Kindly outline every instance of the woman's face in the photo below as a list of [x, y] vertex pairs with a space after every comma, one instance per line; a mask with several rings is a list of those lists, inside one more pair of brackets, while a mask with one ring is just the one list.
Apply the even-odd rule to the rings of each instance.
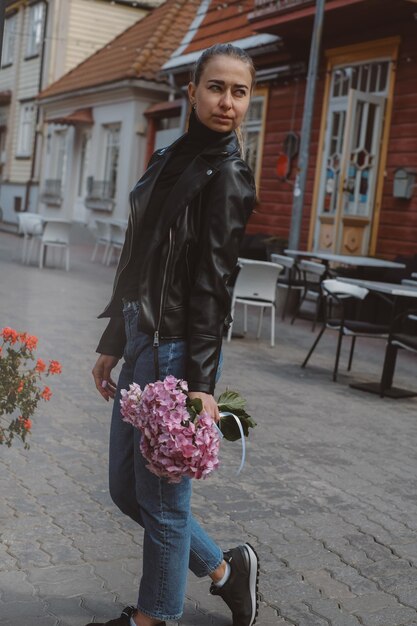
[[228, 132], [237, 128], [241, 123], [249, 106], [252, 81], [252, 77], [248, 64], [238, 59], [224, 55], [216, 55], [208, 61], [201, 75], [199, 85], [189, 82], [188, 91], [191, 104], [195, 106], [196, 115], [202, 123], [212, 130], [219, 132]]

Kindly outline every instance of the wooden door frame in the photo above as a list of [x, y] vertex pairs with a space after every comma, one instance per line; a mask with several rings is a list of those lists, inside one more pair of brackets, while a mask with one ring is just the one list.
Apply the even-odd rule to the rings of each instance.
[[387, 96], [387, 102], [381, 140], [381, 152], [377, 174], [377, 181], [375, 191], [375, 206], [371, 223], [371, 229], [369, 249], [369, 254], [374, 256], [376, 248], [384, 181], [393, 106], [395, 81], [396, 62], [401, 41], [401, 37], [391, 37], [339, 48], [327, 49], [324, 54], [327, 58], [326, 75], [326, 80], [323, 99], [318, 148], [319, 152], [316, 167], [308, 240], [308, 250], [312, 250], [317, 214], [317, 209], [321, 172], [323, 165], [323, 149], [329, 105], [329, 95], [334, 66], [370, 61], [383, 57], [391, 59], [391, 66], [387, 78], [389, 86]]

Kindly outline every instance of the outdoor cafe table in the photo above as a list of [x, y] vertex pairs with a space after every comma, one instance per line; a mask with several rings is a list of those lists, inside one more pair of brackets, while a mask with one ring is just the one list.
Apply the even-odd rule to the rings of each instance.
[[290, 249], [284, 251], [288, 256], [321, 259], [327, 265], [331, 262], [363, 268], [382, 268], [386, 269], [401, 268], [406, 268], [405, 264], [387, 260], [372, 257], [343, 255], [325, 252], [315, 252]]
[[[359, 286], [374, 292], [384, 293], [393, 297], [393, 319], [395, 315], [395, 310], [398, 298], [414, 298], [417, 302], [417, 287], [406, 285], [366, 280], [341, 277], [337, 277], [340, 281]], [[395, 387], [390, 386], [384, 390], [384, 395], [393, 398], [411, 397], [417, 395], [417, 392], [413, 392]], [[380, 382], [373, 382], [361, 383], [351, 383], [350, 387], [373, 393], [380, 395], [381, 387]], [[395, 358], [387, 364], [386, 373], [390, 380], [392, 380], [395, 367]]]

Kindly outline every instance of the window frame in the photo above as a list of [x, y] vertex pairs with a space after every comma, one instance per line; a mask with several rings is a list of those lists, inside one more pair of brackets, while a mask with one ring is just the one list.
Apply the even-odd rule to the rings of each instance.
[[[16, 158], [27, 159], [32, 157], [32, 151], [33, 147], [35, 126], [36, 104], [34, 100], [20, 102], [19, 121], [19, 129], [17, 141]], [[29, 113], [26, 112], [30, 109]]]
[[[260, 119], [256, 121], [244, 121], [242, 128], [242, 132], [244, 140], [244, 150], [245, 148], [246, 138], [245, 136], [249, 129], [258, 133], [256, 160], [255, 168], [253, 170], [256, 186], [259, 187], [261, 178], [264, 144], [268, 99], [269, 91], [268, 87], [263, 87], [261, 88], [256, 88], [252, 96], [251, 103], [249, 106], [248, 113], [251, 105], [253, 103], [257, 100], [262, 99], [262, 111]], [[246, 153], [243, 158], [246, 162]]]
[[[103, 129], [104, 133], [103, 140], [104, 147], [103, 154], [103, 163], [102, 168], [103, 176], [102, 181], [109, 184], [109, 198], [113, 200], [115, 199], [117, 191], [117, 182], [120, 158], [120, 139], [122, 127], [122, 122], [113, 122], [115, 123], [103, 124]], [[113, 176], [114, 169], [112, 165], [112, 161], [111, 154], [114, 148], [117, 148], [117, 158], [115, 172]], [[116, 130], [118, 133], [118, 142], [116, 143], [108, 141], [115, 135]]]
[[[2, 56], [1, 69], [6, 68], [12, 66], [15, 60], [16, 40], [16, 29], [18, 17], [18, 13], [14, 13], [6, 18], [4, 24], [3, 40], [2, 51]], [[10, 24], [14, 21], [14, 25]]]
[[61, 188], [64, 186], [66, 178], [67, 169], [68, 147], [68, 127], [62, 127], [54, 130], [52, 140], [51, 154], [52, 156], [51, 162], [52, 162], [52, 178], [61, 182]]
[[[45, 13], [45, 5], [43, 1], [29, 5], [27, 8], [28, 13], [26, 31], [27, 29], [27, 38], [25, 54], [25, 60], [29, 60], [39, 56], [41, 51], [44, 31]], [[36, 11], [41, 11], [37, 20], [36, 18]]]

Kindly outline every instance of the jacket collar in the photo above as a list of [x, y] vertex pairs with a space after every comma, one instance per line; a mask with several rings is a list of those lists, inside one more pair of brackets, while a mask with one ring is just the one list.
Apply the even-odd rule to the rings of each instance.
[[[225, 135], [220, 135], [219, 140], [204, 147], [199, 155], [227, 156], [235, 153], [239, 153], [240, 149], [235, 131], [232, 131]], [[175, 148], [183, 142], [187, 136], [187, 133], [185, 133], [170, 145], [157, 151], [158, 157], [170, 156]]]
[[[153, 250], [165, 237], [170, 227], [179, 215], [192, 200], [218, 172], [218, 167], [224, 159], [231, 155], [240, 153], [237, 137], [234, 131], [221, 137], [219, 141], [203, 149], [201, 153], [191, 161], [178, 179], [161, 209], [157, 222], [153, 231], [153, 238], [149, 246], [149, 250]], [[135, 187], [131, 194], [131, 201], [135, 211], [134, 221], [138, 224], [142, 219], [149, 202], [154, 187], [163, 168], [173, 154], [174, 149], [183, 141], [187, 135], [183, 135], [170, 145], [157, 151], [157, 158], [147, 170]]]

